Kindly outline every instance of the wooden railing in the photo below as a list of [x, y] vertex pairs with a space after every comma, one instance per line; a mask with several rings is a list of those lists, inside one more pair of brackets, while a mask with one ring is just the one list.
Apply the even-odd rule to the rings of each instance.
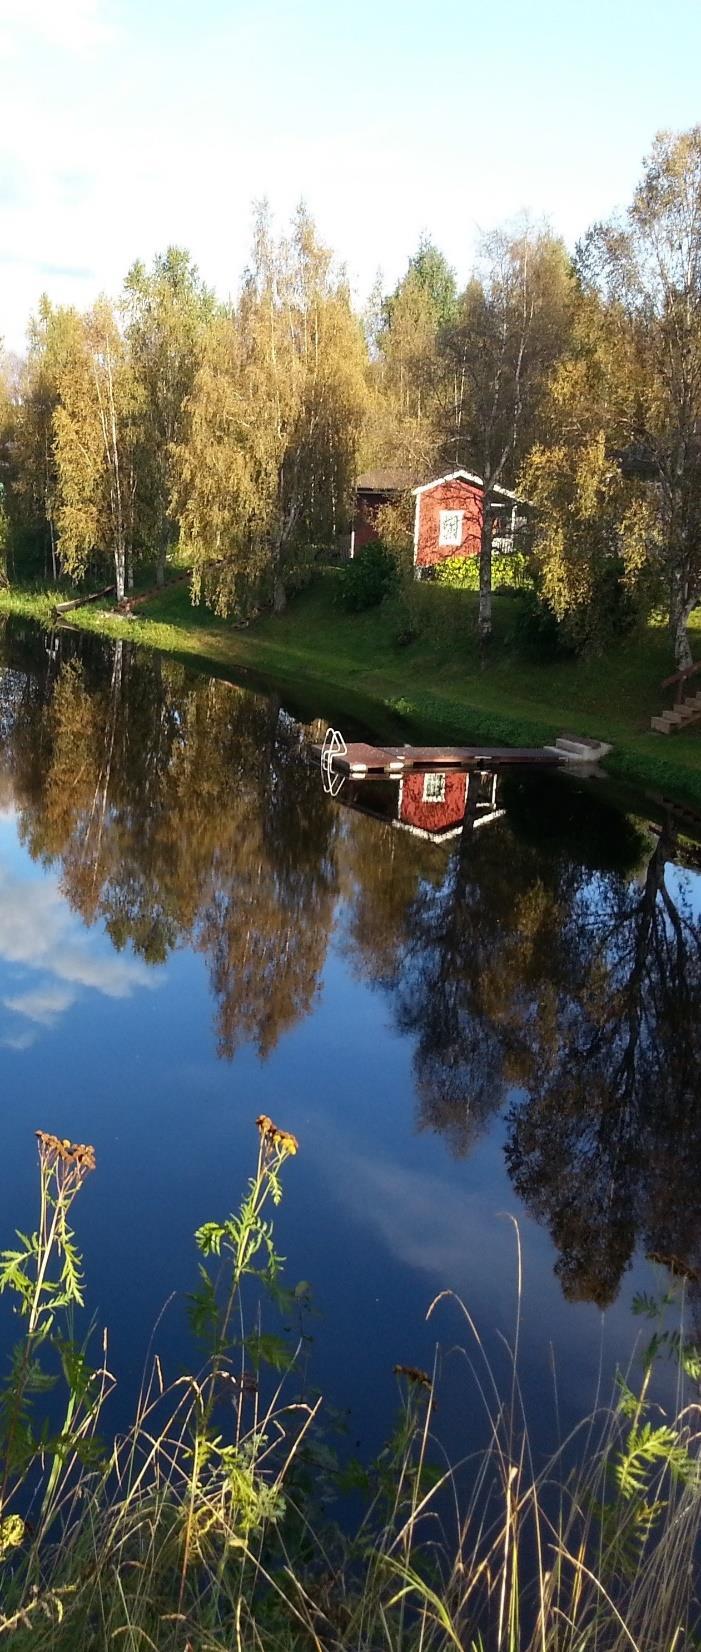
[[693, 663], [689, 666], [663, 680], [660, 686], [664, 689], [670, 687], [677, 687], [681, 690], [686, 681], [693, 676], [701, 671], [701, 660]]

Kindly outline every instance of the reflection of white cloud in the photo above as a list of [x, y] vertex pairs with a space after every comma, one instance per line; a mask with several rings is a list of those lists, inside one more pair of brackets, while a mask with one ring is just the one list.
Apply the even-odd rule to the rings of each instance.
[[410, 1268], [430, 1274], [438, 1285], [458, 1288], [473, 1280], [475, 1257], [488, 1251], [494, 1279], [508, 1279], [510, 1287], [515, 1271], [514, 1231], [511, 1223], [495, 1216], [493, 1201], [479, 1193], [470, 1192], [428, 1172], [415, 1171], [390, 1160], [350, 1153], [344, 1148], [344, 1189], [359, 1215], [374, 1226], [390, 1253]]
[[3, 1002], [5, 1007], [43, 1026], [52, 1026], [57, 1018], [75, 1002], [75, 993], [68, 988], [49, 985], [43, 988], [38, 988], [19, 995], [4, 997]]
[[[316, 1118], [313, 1141], [325, 1165], [331, 1162], [337, 1167], [333, 1189], [362, 1227], [374, 1230], [379, 1244], [404, 1267], [429, 1277], [429, 1290], [452, 1289], [476, 1306], [476, 1299], [488, 1296], [491, 1311], [508, 1326], [512, 1321], [518, 1250], [513, 1225], [506, 1214], [495, 1211], [493, 1187], [469, 1186], [427, 1170], [412, 1168], [372, 1147], [361, 1151], [326, 1118]], [[514, 1199], [505, 1201], [507, 1209], [518, 1214], [523, 1238], [528, 1231], [530, 1244], [542, 1242], [537, 1231]]]
[[0, 1041], [1, 1046], [17, 1052], [25, 1051], [35, 1043], [38, 1035], [36, 1031], [27, 1030], [4, 1036]]
[[[72, 913], [53, 880], [26, 881], [0, 873], [0, 958], [5, 964], [41, 974], [42, 981], [5, 994], [1, 1000], [5, 1008], [39, 1026], [50, 1028], [76, 1002], [78, 988], [90, 988], [112, 999], [125, 999], [139, 986], [156, 986], [156, 978], [139, 959], [110, 952], [104, 955], [96, 950], [97, 932], [86, 932]], [[5, 1036], [2, 1043], [13, 1049], [27, 1048], [34, 1036], [21, 1029]]]

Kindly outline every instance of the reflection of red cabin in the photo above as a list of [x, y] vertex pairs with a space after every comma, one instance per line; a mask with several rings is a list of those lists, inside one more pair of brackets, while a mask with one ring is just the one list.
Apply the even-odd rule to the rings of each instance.
[[[481, 478], [464, 470], [459, 470], [414, 489], [415, 500], [414, 557], [417, 575], [450, 556], [479, 556], [484, 510], [484, 490]], [[506, 489], [495, 487], [492, 492], [490, 508], [492, 517], [492, 545], [495, 550], [511, 549], [516, 521], [516, 496]]]
[[398, 823], [434, 837], [450, 835], [461, 828], [465, 812], [469, 774], [465, 773], [415, 772], [404, 776], [400, 782], [398, 813]]
[[470, 831], [502, 818], [504, 811], [497, 807], [498, 772], [473, 770], [469, 772], [451, 771], [410, 772], [400, 778], [396, 825], [437, 842], [457, 835], [463, 830], [463, 822], [467, 820]]

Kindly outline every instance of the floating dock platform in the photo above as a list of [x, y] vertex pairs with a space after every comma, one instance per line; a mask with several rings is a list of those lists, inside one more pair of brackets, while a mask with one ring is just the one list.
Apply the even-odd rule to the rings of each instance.
[[329, 729], [323, 744], [312, 745], [312, 753], [327, 771], [357, 779], [373, 776], [385, 776], [399, 779], [410, 772], [483, 771], [514, 766], [558, 767], [565, 759], [561, 752], [539, 748], [525, 748], [486, 746], [435, 747], [406, 745], [401, 747], [381, 746], [359, 741], [346, 743], [338, 731]]

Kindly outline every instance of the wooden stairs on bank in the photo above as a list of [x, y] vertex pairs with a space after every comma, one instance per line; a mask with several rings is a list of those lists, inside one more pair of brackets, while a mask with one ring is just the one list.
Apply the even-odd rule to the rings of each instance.
[[674, 706], [651, 719], [651, 730], [664, 734], [671, 734], [701, 723], [701, 690], [689, 691], [688, 685], [691, 679], [701, 672], [701, 660], [664, 680], [661, 685], [663, 689], [674, 687], [677, 692]]

